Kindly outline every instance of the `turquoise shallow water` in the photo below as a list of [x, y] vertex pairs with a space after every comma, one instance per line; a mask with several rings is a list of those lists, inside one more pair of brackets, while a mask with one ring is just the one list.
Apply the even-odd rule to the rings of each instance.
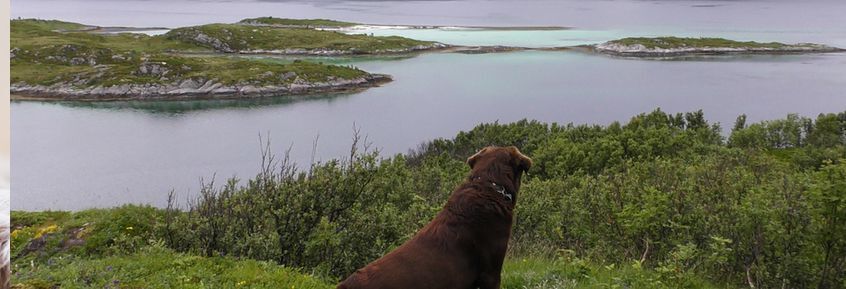
[[458, 30], [444, 29], [376, 29], [351, 30], [347, 33], [361, 34], [370, 34], [378, 36], [402, 36], [421, 40], [436, 41], [453, 45], [482, 46], [488, 46], [499, 45], [537, 48], [542, 47], [560, 47], [599, 43], [620, 38], [626, 35], [620, 31], [611, 31], [599, 30], [595, 31], [574, 29], [562, 30], [509, 31], [495, 30], [480, 30], [462, 29]]
[[463, 29], [410, 29], [373, 27], [373, 28], [351, 30], [346, 33], [382, 36], [400, 36], [423, 40], [434, 41], [455, 45], [478, 46], [489, 46], [498, 45], [537, 48], [560, 47], [596, 44], [627, 37], [650, 37], [667, 36], [690, 37], [718, 37], [746, 41], [797, 43], [804, 42], [810, 42], [819, 43], [841, 47], [846, 47], [846, 39], [835, 38], [826, 38], [825, 33], [810, 33], [803, 31], [755, 31], [733, 30], [715, 30], [695, 31], [662, 27], [649, 30], [637, 30], [633, 29], [621, 30], [610, 29], [606, 30], [587, 30], [581, 29], [551, 30], [485, 30]]

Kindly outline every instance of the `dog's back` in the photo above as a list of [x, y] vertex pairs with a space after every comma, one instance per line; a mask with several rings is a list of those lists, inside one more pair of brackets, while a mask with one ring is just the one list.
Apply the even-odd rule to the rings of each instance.
[[476, 274], [470, 257], [467, 253], [468, 247], [461, 244], [469, 244], [468, 236], [461, 236], [445, 223], [449, 218], [445, 212], [441, 212], [438, 216], [411, 239], [390, 253], [358, 270], [337, 286], [338, 289], [394, 289], [439, 288], [443, 289], [456, 288], [472, 288]]
[[443, 210], [428, 224], [413, 237], [398, 248], [354, 273], [338, 285], [337, 289], [461, 289], [480, 288], [484, 289], [499, 288], [502, 263], [504, 259], [513, 219], [512, 211], [517, 198], [521, 174], [531, 166], [531, 160], [514, 148], [487, 147], [468, 159], [471, 170], [471, 176], [452, 193]]

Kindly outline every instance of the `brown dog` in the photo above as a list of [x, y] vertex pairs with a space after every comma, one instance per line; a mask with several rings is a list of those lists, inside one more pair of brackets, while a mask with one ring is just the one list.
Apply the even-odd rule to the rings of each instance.
[[339, 285], [338, 289], [357, 289], [361, 288], [382, 289], [408, 289], [423, 288], [440, 289], [499, 288], [501, 269], [511, 231], [513, 215], [522, 174], [530, 168], [532, 161], [515, 147], [486, 147], [466, 160], [472, 170], [468, 179], [455, 190], [442, 210], [436, 217], [413, 237], [395, 250], [354, 273]]

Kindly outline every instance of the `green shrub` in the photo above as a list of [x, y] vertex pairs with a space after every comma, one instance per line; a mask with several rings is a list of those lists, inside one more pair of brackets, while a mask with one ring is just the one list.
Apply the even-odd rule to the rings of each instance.
[[49, 248], [57, 248], [71, 229], [85, 227], [88, 237], [84, 252], [93, 256], [130, 254], [160, 242], [177, 251], [217, 258], [222, 255], [268, 261], [290, 267], [303, 268], [333, 283], [399, 245], [427, 223], [442, 207], [450, 193], [467, 175], [466, 157], [484, 145], [517, 145], [536, 162], [523, 182], [503, 280], [503, 288], [708, 288], [718, 285], [764, 288], [839, 288], [844, 286], [846, 257], [846, 194], [846, 140], [842, 126], [845, 113], [822, 115], [812, 122], [796, 116], [748, 125], [740, 120], [726, 143], [718, 127], [707, 123], [700, 112], [671, 115], [658, 110], [634, 117], [629, 123], [604, 126], [573, 126], [524, 121], [507, 124], [483, 124], [452, 139], [439, 139], [425, 144], [412, 153], [384, 158], [354, 143], [349, 158], [318, 163], [300, 171], [286, 159], [277, 160], [266, 151], [261, 173], [243, 183], [233, 179], [220, 186], [210, 183], [182, 210], [175, 204], [164, 210], [133, 206], [109, 210], [93, 210], [76, 213], [12, 213], [13, 222], [22, 224], [13, 233], [14, 261], [45, 260], [62, 254], [63, 250], [22, 252], [19, 248], [46, 234]]

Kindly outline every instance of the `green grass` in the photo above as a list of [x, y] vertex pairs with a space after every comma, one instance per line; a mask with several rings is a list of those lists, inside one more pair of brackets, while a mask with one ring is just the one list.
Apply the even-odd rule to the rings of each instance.
[[[421, 41], [396, 36], [380, 37], [361, 35], [352, 35], [331, 31], [323, 31], [311, 29], [300, 29], [265, 27], [233, 24], [209, 24], [200, 26], [179, 28], [170, 31], [165, 35], [170, 39], [202, 46], [225, 52], [256, 50], [282, 50], [289, 49], [349, 51], [356, 53], [378, 53], [393, 49], [406, 49], [420, 45], [429, 45], [433, 42]], [[209, 37], [204, 39], [203, 35]]]
[[294, 19], [286, 18], [264, 17], [260, 17], [256, 18], [248, 18], [242, 20], [238, 23], [251, 24], [278, 25], [283, 26], [300, 26], [305, 28], [314, 27], [348, 27], [358, 25], [358, 23], [331, 20], [327, 19]]
[[[132, 254], [121, 254], [99, 258], [87, 258], [70, 255], [53, 258], [49, 263], [15, 265], [15, 288], [52, 288], [56, 286], [63, 288], [105, 288], [109, 286], [128, 288], [295, 288], [311, 289], [334, 288], [335, 281], [304, 273], [301, 269], [289, 268], [269, 262], [223, 257], [204, 257], [176, 252], [158, 245], [150, 245]], [[620, 288], [669, 289], [680, 288], [703, 289], [736, 288], [712, 284], [690, 275], [681, 281], [664, 277], [653, 270], [641, 269], [636, 266], [598, 266], [578, 260], [570, 262], [532, 258], [532, 259], [507, 259], [503, 267], [501, 288], [506, 289], [601, 289]]]
[[[93, 209], [73, 213], [65, 212], [11, 212], [12, 231], [11, 236], [11, 254], [13, 261], [23, 264], [34, 262], [45, 262], [53, 257], [65, 254], [84, 256], [102, 256], [108, 254], [140, 248], [147, 243], [149, 236], [154, 235], [163, 216], [163, 211], [145, 206], [129, 205], [112, 209]], [[74, 243], [74, 240], [85, 240], [80, 243]], [[38, 240], [37, 244], [31, 244], [34, 240]]]
[[720, 47], [733, 48], [769, 48], [776, 49], [788, 47], [790, 45], [776, 42], [763, 43], [751, 41], [742, 42], [721, 38], [693, 38], [671, 37], [656, 37], [652, 38], [644, 37], [632, 37], [611, 41], [613, 43], [628, 45], [633, 45], [640, 44], [650, 48], [659, 48], [663, 49], [695, 47], [708, 48], [716, 48]]
[[601, 265], [579, 259], [561, 260], [554, 260], [547, 258], [529, 258], [517, 258], [507, 259], [503, 267], [502, 280], [502, 289], [568, 288], [582, 289], [631, 288], [652, 288], [657, 289], [692, 288], [706, 289], [729, 288], [736, 288], [726, 285], [716, 285], [690, 273], [661, 274], [657, 270], [642, 268], [638, 263]]
[[[112, 209], [95, 209], [76, 212], [11, 212], [12, 232], [13, 279], [15, 288], [106, 288], [110, 287], [135, 288], [332, 288], [338, 278], [314, 276], [305, 269], [290, 268], [270, 262], [230, 257], [204, 257], [189, 253], [178, 253], [166, 247], [160, 234], [166, 217], [163, 210], [142, 206], [128, 205]], [[588, 289], [621, 288], [695, 288], [710, 289], [735, 287], [714, 285], [691, 273], [641, 268], [637, 263], [628, 264], [602, 265], [575, 258], [524, 258], [517, 256], [506, 259], [502, 274], [502, 289], [581, 288]], [[36, 250], [27, 250], [33, 240], [41, 240], [46, 244]], [[84, 244], [76, 246], [66, 245], [71, 238], [84, 239]]]
[[334, 79], [351, 79], [366, 76], [367, 72], [353, 68], [302, 61], [285, 64], [275, 64], [270, 62], [228, 58], [224, 57], [182, 57], [167, 55], [149, 55], [146, 62], [167, 69], [169, 73], [162, 76], [138, 74], [139, 67], [145, 62], [136, 57], [127, 61], [104, 64], [99, 68], [86, 65], [66, 65], [54, 63], [35, 63], [14, 59], [11, 64], [11, 83], [23, 82], [30, 84], [50, 85], [58, 83], [74, 82], [78, 86], [109, 86], [127, 84], [165, 84], [187, 79], [194, 79], [198, 81], [212, 80], [224, 84], [281, 85], [293, 83], [297, 78], [310, 82], [322, 82]]
[[333, 288], [332, 285], [313, 276], [268, 262], [249, 260], [240, 260], [228, 257], [204, 257], [174, 252], [161, 246], [148, 246], [135, 253], [125, 255], [121, 254], [99, 258], [87, 258], [70, 255], [53, 258], [50, 262], [40, 263], [33, 265], [15, 263], [14, 288], [242, 288], [281, 288], [324, 289]]
[[[125, 52], [148, 53], [158, 53], [171, 51], [190, 52], [209, 52], [209, 49], [183, 42], [170, 40], [162, 36], [150, 36], [142, 34], [129, 33], [111, 34], [97, 34], [82, 32], [73, 32], [65, 33], [53, 31], [56, 26], [48, 23], [67, 23], [53, 20], [49, 21], [37, 20], [12, 20], [10, 24], [10, 47], [25, 50], [39, 50], [49, 46], [53, 46], [70, 44], [94, 48], [103, 48]], [[72, 23], [76, 25], [85, 25]]]

